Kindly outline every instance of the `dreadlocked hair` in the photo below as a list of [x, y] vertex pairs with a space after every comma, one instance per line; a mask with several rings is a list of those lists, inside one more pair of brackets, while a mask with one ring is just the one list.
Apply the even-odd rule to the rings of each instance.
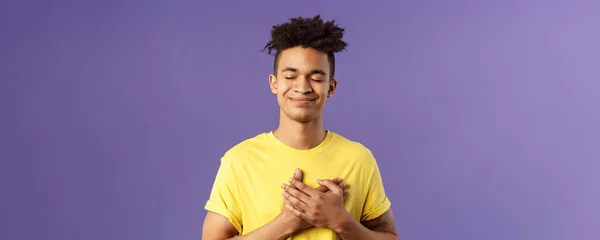
[[305, 18], [301, 17], [291, 18], [289, 22], [273, 26], [271, 32], [271, 39], [264, 48], [263, 51], [267, 50], [269, 55], [275, 50], [276, 52], [274, 62], [274, 73], [277, 73], [278, 62], [281, 52], [286, 49], [298, 46], [309, 47], [327, 54], [330, 67], [330, 79], [333, 79], [335, 71], [335, 54], [344, 50], [348, 44], [342, 40], [345, 29], [336, 24], [335, 20], [324, 22], [320, 14], [310, 18]]

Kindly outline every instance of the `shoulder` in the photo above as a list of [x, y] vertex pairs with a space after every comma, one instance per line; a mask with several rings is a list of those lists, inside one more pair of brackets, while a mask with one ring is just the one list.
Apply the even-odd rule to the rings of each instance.
[[261, 133], [251, 137], [243, 140], [227, 150], [224, 154], [221, 160], [222, 162], [224, 161], [232, 163], [239, 163], [240, 161], [244, 161], [247, 157], [249, 152], [253, 151], [268, 143], [269, 139], [268, 138], [267, 133]]
[[332, 131], [333, 136], [335, 140], [335, 147], [339, 148], [339, 150], [349, 154], [349, 155], [354, 156], [356, 160], [360, 161], [367, 164], [376, 164], [376, 160], [370, 148], [361, 142], [351, 139], [340, 134]]

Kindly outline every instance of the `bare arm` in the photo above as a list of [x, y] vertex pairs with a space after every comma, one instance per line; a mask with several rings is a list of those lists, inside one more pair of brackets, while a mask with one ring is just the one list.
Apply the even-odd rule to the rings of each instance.
[[399, 240], [395, 227], [394, 219], [391, 210], [389, 210], [377, 218], [371, 220], [360, 223], [354, 219], [349, 215], [347, 219], [339, 228], [335, 230], [342, 239], [347, 240], [395, 240]]
[[238, 232], [234, 225], [230, 223], [228, 219], [216, 213], [209, 211], [205, 217], [202, 232], [202, 240], [223, 240], [232, 238], [236, 236]]
[[[283, 240], [293, 233], [301, 229], [311, 227], [310, 225], [288, 211], [282, 211], [279, 215], [269, 222], [261, 227], [247, 234], [239, 236], [239, 232], [227, 218], [217, 213], [211, 212], [209, 211], [206, 216], [204, 222], [202, 234], [202, 239], [207, 240], [224, 240], [233, 238], [243, 240], [252, 240], [256, 239], [263, 240]], [[337, 178], [331, 181], [343, 191], [343, 195], [348, 194], [345, 190], [348, 186], [341, 178]], [[301, 181], [303, 177], [302, 172], [298, 169], [294, 175], [294, 179]], [[329, 191], [329, 188], [320, 185], [316, 190], [323, 192]]]
[[260, 239], [261, 240], [282, 240], [284, 239], [295, 231], [292, 227], [291, 221], [294, 221], [295, 216], [291, 215], [280, 214], [270, 222], [263, 226], [245, 235], [237, 236], [239, 234], [236, 228], [230, 223], [228, 219], [216, 213], [208, 212], [204, 221], [202, 236], [202, 240], [224, 240], [231, 239], [248, 240]]

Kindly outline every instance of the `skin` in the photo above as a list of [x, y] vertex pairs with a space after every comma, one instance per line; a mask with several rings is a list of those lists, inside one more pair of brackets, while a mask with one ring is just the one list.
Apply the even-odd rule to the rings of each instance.
[[[235, 227], [224, 217], [216, 213], [208, 212], [203, 224], [202, 239], [207, 240], [216, 240], [231, 239], [235, 237], [235, 239], [284, 239], [290, 234], [313, 226], [300, 217], [295, 216], [289, 212], [283, 210], [282, 213], [273, 220], [264, 226], [244, 236], [237, 236], [240, 234]], [[345, 189], [343, 195], [347, 195], [346, 189], [350, 186], [340, 178], [336, 178], [331, 181], [341, 189]], [[298, 169], [295, 170], [293, 178], [297, 181], [303, 181], [303, 173]], [[324, 186], [319, 186], [314, 190], [321, 192], [326, 192], [330, 190]], [[288, 200], [284, 198], [284, 206], [289, 204]]]
[[[333, 96], [337, 86], [337, 80], [331, 78], [328, 59], [326, 54], [311, 48], [298, 47], [283, 50], [279, 58], [277, 72], [269, 76], [269, 83], [271, 91], [277, 98], [280, 109], [280, 119], [278, 128], [272, 132], [279, 140], [291, 147], [298, 149], [310, 149], [316, 147], [324, 140], [326, 133], [323, 127], [322, 114], [327, 99]], [[382, 216], [366, 222], [358, 222], [343, 208], [344, 194], [344, 184], [339, 181], [325, 180], [319, 182], [320, 186], [316, 189], [311, 188], [303, 183], [297, 170], [289, 183], [281, 186], [284, 197], [284, 208], [276, 218], [262, 227], [246, 235], [236, 237], [236, 239], [284, 239], [291, 234], [305, 228], [314, 226], [328, 228], [334, 230], [342, 239], [349, 240], [359, 239], [364, 240], [374, 239], [383, 240], [399, 239], [394, 228], [394, 221], [391, 211], [386, 212]], [[227, 219], [217, 214], [209, 212], [206, 216], [203, 231], [203, 240], [220, 240], [232, 238], [239, 233]]]
[[291, 204], [286, 206], [287, 210], [307, 221], [308, 223], [317, 227], [332, 229], [343, 239], [348, 240], [360, 240], [381, 239], [386, 240], [399, 239], [398, 235], [396, 231], [393, 217], [391, 209], [375, 219], [364, 222], [358, 222], [345, 210], [343, 200], [343, 190], [335, 185], [331, 180], [318, 180], [319, 184], [327, 187], [331, 190], [324, 192], [316, 191], [303, 183], [294, 179], [290, 179], [290, 184], [283, 187], [285, 196]]

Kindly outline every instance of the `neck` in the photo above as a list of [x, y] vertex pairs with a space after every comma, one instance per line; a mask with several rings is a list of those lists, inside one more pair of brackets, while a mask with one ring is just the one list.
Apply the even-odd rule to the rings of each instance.
[[273, 131], [274, 136], [286, 145], [299, 150], [306, 150], [311, 149], [319, 145], [326, 137], [326, 132], [323, 127], [322, 119], [320, 118], [307, 122], [298, 122], [288, 118], [283, 112], [280, 115], [279, 127]]

